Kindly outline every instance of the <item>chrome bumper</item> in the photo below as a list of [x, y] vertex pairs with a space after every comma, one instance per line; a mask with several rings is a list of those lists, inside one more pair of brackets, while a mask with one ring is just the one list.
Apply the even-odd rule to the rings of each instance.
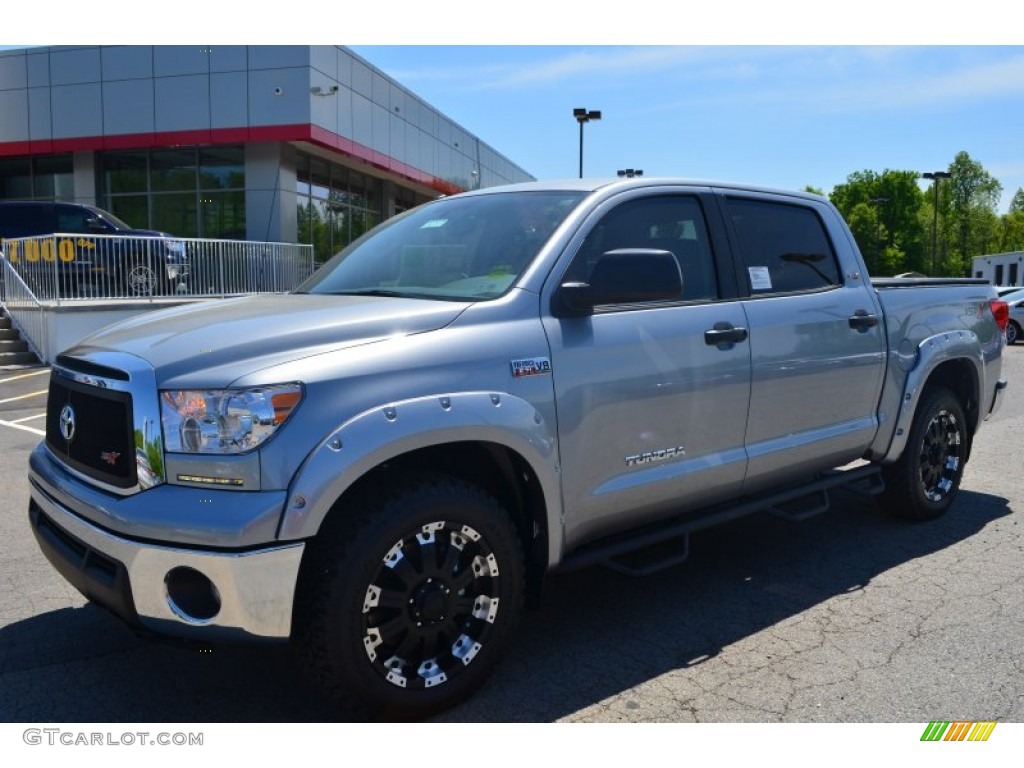
[[132, 623], [135, 617], [143, 628], [161, 634], [204, 640], [285, 639], [290, 635], [293, 598], [304, 546], [303, 542], [237, 552], [213, 552], [130, 540], [114, 535], [80, 518], [32, 483], [30, 514], [37, 539], [50, 562], [82, 593]]

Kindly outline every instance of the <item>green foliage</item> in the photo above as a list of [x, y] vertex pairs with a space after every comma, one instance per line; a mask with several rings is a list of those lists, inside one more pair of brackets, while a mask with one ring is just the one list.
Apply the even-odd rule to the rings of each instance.
[[1009, 213], [1024, 212], [1024, 188], [1018, 188], [1011, 202], [1009, 209]]
[[883, 275], [923, 269], [926, 237], [920, 214], [924, 198], [917, 182], [918, 174], [913, 171], [886, 170], [880, 174], [870, 170], [851, 173], [845, 183], [834, 188], [830, 197], [849, 224], [871, 274]]
[[1000, 219], [1001, 228], [998, 251], [1003, 253], [1024, 250], [1024, 208], [1016, 209], [1011, 206], [1011, 211]]
[[945, 205], [950, 219], [947, 231], [953, 239], [946, 262], [950, 275], [969, 275], [973, 257], [994, 251], [998, 246], [1000, 230], [996, 208], [1002, 192], [1002, 185], [964, 151], [960, 151], [948, 169], [953, 176], [942, 184], [948, 188], [948, 195], [942, 195], [940, 186], [940, 212]]
[[1024, 189], [1017, 190], [1007, 214], [1000, 216], [996, 210], [1003, 186], [965, 151], [960, 151], [947, 168], [951, 178], [932, 182], [922, 191], [919, 172], [886, 170], [880, 173], [867, 169], [849, 174], [845, 183], [835, 187], [829, 197], [847, 221], [871, 274], [881, 276], [913, 271], [936, 276], [969, 276], [976, 256], [1024, 249]]

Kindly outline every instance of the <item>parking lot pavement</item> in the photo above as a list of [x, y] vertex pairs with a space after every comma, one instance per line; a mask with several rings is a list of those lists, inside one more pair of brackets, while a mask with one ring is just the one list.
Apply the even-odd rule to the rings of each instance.
[[[886, 518], [870, 498], [839, 492], [829, 513], [799, 524], [759, 515], [693, 536], [690, 561], [650, 577], [634, 579], [596, 568], [550, 578], [541, 608], [526, 615], [507, 658], [484, 688], [468, 702], [435, 719], [456, 722], [550, 721], [629, 722], [927, 722], [935, 720], [1024, 721], [1024, 579], [1019, 578], [1024, 546], [1024, 478], [1017, 448], [1024, 420], [1024, 346], [1006, 349], [1004, 371], [1011, 384], [1002, 411], [980, 432], [955, 509], [934, 523], [908, 524]], [[332, 721], [341, 717], [299, 682], [286, 648], [278, 647], [184, 647], [143, 641], [86, 601], [60, 578], [39, 552], [27, 525], [26, 457], [39, 440], [45, 372], [0, 383], [0, 481], [5, 500], [0, 521], [0, 722], [267, 722]]]
[[4, 370], [0, 368], [0, 429], [21, 431], [31, 435], [42, 436], [44, 432], [44, 420], [49, 370], [47, 367], [14, 367]]

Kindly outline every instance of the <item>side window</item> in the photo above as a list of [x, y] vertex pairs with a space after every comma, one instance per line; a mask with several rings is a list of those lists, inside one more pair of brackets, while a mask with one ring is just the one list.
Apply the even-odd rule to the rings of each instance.
[[683, 301], [708, 300], [717, 297], [718, 291], [713, 259], [702, 208], [696, 198], [688, 196], [661, 196], [630, 200], [619, 205], [605, 215], [587, 236], [569, 269], [564, 279], [588, 283], [590, 274], [601, 255], [608, 251], [626, 248], [665, 250], [671, 252], [678, 261], [683, 279]]
[[752, 295], [817, 290], [841, 285], [840, 275], [834, 252], [821, 221], [813, 210], [805, 206], [735, 198], [727, 198], [726, 205], [739, 241], [741, 255], [748, 278]]
[[88, 224], [88, 220], [96, 216], [86, 209], [79, 208], [71, 206], [58, 206], [57, 211], [57, 231], [69, 233], [88, 233], [92, 232]]

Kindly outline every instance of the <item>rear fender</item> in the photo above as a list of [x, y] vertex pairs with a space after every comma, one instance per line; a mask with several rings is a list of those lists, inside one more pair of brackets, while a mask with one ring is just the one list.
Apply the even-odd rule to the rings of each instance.
[[[923, 340], [912, 355], [899, 354], [896, 358], [896, 365], [907, 370], [901, 402], [887, 450], [884, 445], [873, 446], [873, 454], [882, 456], [881, 462], [887, 465], [899, 459], [906, 447], [911, 425], [923, 392], [933, 378], [933, 374], [945, 363], [957, 361], [968, 361], [975, 378], [971, 384], [977, 397], [986, 391], [984, 353], [979, 337], [971, 331], [962, 330], [936, 334]], [[971, 435], [977, 430], [983, 409], [975, 408], [968, 417], [968, 427]], [[968, 410], [964, 402], [965, 413]]]

